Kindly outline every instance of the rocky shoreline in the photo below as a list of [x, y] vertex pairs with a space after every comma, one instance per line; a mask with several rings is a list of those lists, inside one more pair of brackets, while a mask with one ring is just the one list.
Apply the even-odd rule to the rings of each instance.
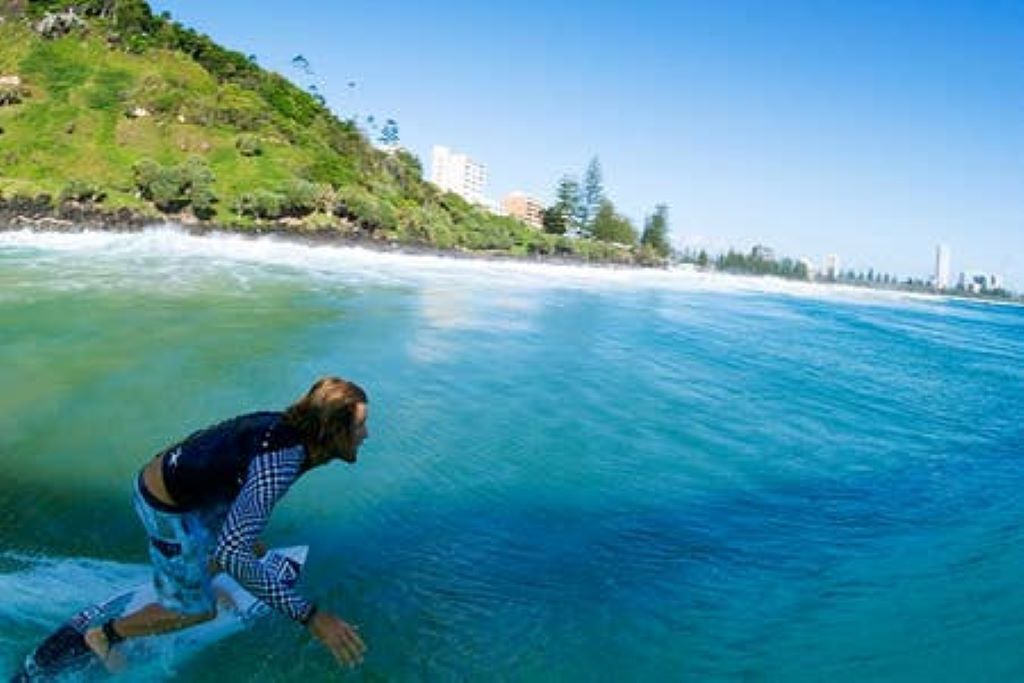
[[6, 198], [0, 197], [0, 229], [7, 230], [27, 228], [74, 232], [90, 229], [128, 232], [141, 230], [146, 227], [163, 223], [163, 221], [125, 209], [106, 211], [88, 204], [65, 203], [55, 208], [47, 196], [33, 198], [18, 197]]
[[34, 198], [16, 197], [0, 199], [0, 231], [28, 230], [48, 232], [73, 233], [92, 231], [119, 233], [137, 233], [149, 228], [171, 225], [192, 236], [231, 235], [253, 238], [269, 236], [309, 246], [328, 245], [363, 248], [379, 252], [463, 259], [599, 267], [604, 268], [649, 270], [658, 266], [595, 261], [579, 257], [540, 254], [519, 256], [505, 252], [458, 249], [443, 249], [429, 244], [400, 242], [364, 229], [346, 220], [346, 229], [330, 228], [305, 228], [299, 224], [280, 222], [265, 224], [243, 229], [213, 222], [202, 222], [189, 215], [154, 216], [125, 208], [109, 210], [90, 203], [65, 202], [55, 207], [48, 196]]
[[[188, 215], [153, 216], [128, 209], [106, 210], [89, 204], [65, 203], [55, 208], [47, 197], [33, 199], [0, 197], [0, 232], [23, 230], [71, 234], [92, 231], [118, 233], [137, 233], [150, 228], [170, 226], [192, 236], [230, 235], [253, 239], [271, 237], [307, 246], [336, 246], [360, 248], [385, 253], [495, 262], [525, 263], [560, 266], [583, 266], [616, 270], [655, 270], [669, 267], [594, 261], [563, 256], [541, 255], [518, 256], [506, 253], [437, 248], [433, 245], [404, 243], [384, 238], [349, 222], [347, 230], [332, 228], [308, 229], [296, 224], [281, 223], [265, 224], [244, 230], [211, 222], [200, 222]], [[996, 297], [950, 293], [923, 292], [890, 287], [881, 291], [1024, 307], [1024, 297]], [[748, 277], [763, 277], [758, 275], [731, 273]]]

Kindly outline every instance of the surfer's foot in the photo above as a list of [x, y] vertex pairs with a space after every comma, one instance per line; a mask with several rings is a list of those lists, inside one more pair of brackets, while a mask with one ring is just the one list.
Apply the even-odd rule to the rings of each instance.
[[122, 653], [115, 649], [101, 627], [96, 627], [86, 631], [84, 635], [85, 642], [110, 673], [116, 673], [125, 667], [125, 661]]

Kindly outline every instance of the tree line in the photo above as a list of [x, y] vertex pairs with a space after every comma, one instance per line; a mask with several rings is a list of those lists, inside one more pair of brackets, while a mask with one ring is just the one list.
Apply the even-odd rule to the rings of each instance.
[[670, 256], [671, 248], [668, 239], [668, 205], [658, 204], [653, 213], [646, 218], [643, 231], [639, 232], [628, 218], [618, 213], [614, 204], [605, 192], [602, 169], [598, 157], [593, 157], [587, 166], [582, 181], [567, 173], [559, 181], [555, 190], [555, 202], [543, 211], [543, 228], [548, 234], [594, 240], [633, 247], [646, 248], [663, 258]]

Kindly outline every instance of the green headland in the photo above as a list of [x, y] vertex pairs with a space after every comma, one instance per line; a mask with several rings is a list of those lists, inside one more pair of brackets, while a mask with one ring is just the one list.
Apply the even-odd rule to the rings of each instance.
[[335, 116], [321, 97], [258, 65], [254, 58], [226, 48], [166, 15], [155, 15], [144, 0], [9, 0], [0, 4], [0, 224], [122, 228], [169, 220], [197, 230], [219, 229], [255, 233], [270, 231], [308, 237], [495, 255], [562, 258], [611, 263], [658, 265], [669, 255], [665, 239], [642, 239], [635, 231], [615, 232], [615, 241], [555, 234], [473, 205], [424, 181], [421, 161], [397, 145], [379, 149], [355, 123]]

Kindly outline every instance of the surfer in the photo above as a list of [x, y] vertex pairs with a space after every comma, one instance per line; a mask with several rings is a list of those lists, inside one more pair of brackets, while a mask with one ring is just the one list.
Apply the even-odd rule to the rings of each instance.
[[356, 463], [358, 449], [368, 434], [366, 424], [368, 399], [364, 390], [354, 383], [331, 376], [316, 381], [305, 395], [283, 412], [262, 412], [243, 415], [196, 432], [155, 456], [136, 477], [133, 504], [147, 532], [158, 602], [85, 632], [86, 645], [110, 668], [115, 668], [117, 644], [127, 639], [178, 630], [214, 619], [217, 604], [210, 584], [215, 571], [225, 571], [252, 595], [308, 628], [341, 664], [353, 666], [361, 662], [365, 646], [356, 628], [285, 586], [258, 561], [264, 549], [259, 538], [276, 503], [302, 474], [335, 460]]

